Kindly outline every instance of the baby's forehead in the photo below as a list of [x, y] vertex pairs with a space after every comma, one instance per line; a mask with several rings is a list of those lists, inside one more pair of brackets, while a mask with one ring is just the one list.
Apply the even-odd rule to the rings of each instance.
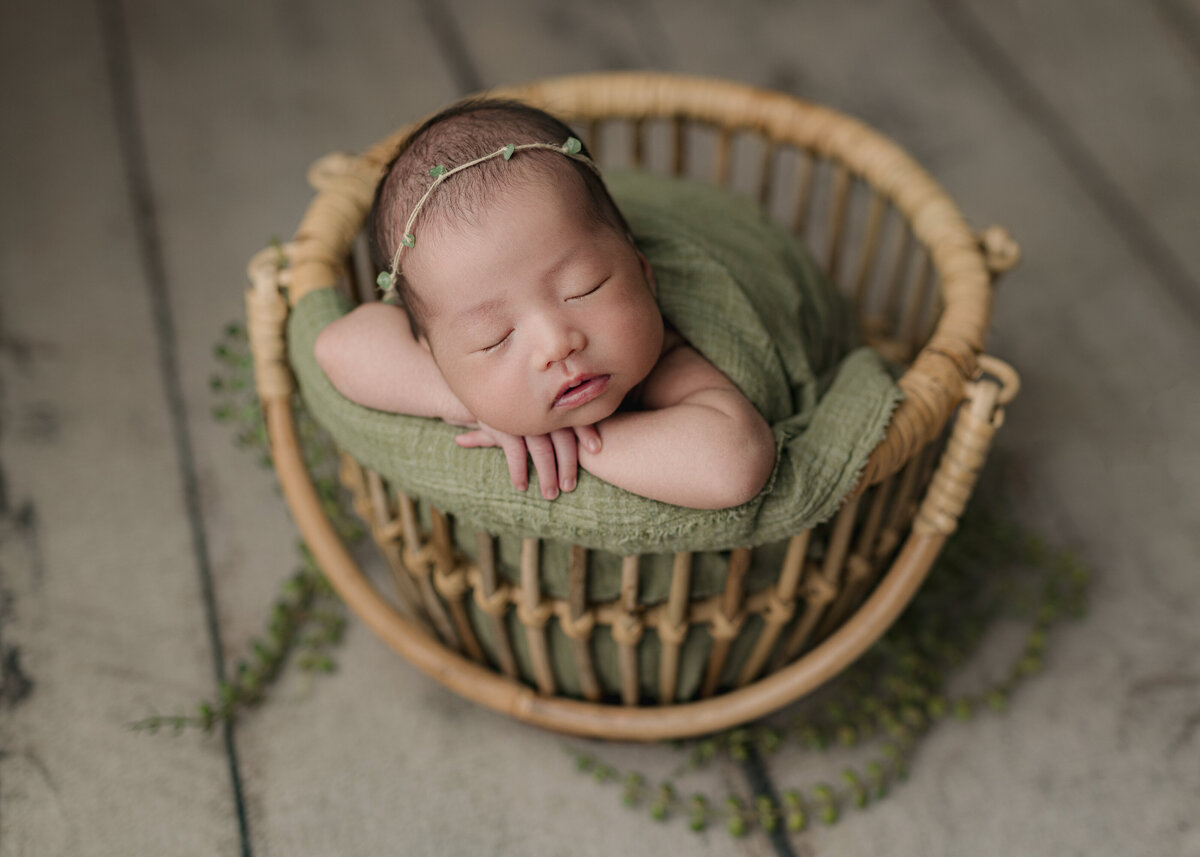
[[463, 171], [439, 188], [430, 202], [434, 210], [432, 219], [471, 222], [480, 219], [484, 213], [509, 206], [518, 199], [524, 202], [535, 200], [547, 204], [565, 202], [575, 205], [587, 204], [588, 193], [583, 181], [569, 160], [559, 154], [546, 152], [523, 152], [509, 162], [498, 158]]
[[422, 209], [421, 217], [414, 229], [416, 239], [413, 247], [405, 252], [405, 268], [423, 268], [450, 244], [456, 244], [456, 252], [469, 251], [470, 243], [462, 243], [463, 237], [486, 238], [524, 228], [524, 220], [535, 210], [559, 210], [585, 221], [597, 221], [585, 187], [567, 168], [567, 172], [549, 175], [544, 172], [513, 175], [500, 182], [491, 182], [484, 188], [477, 187], [453, 197], [449, 194]]

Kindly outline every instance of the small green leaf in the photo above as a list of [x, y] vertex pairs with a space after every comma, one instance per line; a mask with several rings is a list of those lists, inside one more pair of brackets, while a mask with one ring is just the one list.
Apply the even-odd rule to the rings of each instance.
[[443, 175], [447, 172], [447, 168], [443, 165], [439, 164], [432, 167], [429, 171], [429, 175], [436, 178]]
[[505, 161], [509, 161], [515, 151], [515, 143], [510, 143], [502, 149], [502, 156]]
[[563, 147], [564, 152], [571, 155], [578, 154], [582, 148], [581, 142], [575, 137], [568, 137]]

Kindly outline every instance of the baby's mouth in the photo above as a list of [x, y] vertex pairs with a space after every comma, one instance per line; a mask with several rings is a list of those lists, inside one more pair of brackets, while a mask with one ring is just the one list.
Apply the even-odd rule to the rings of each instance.
[[596, 398], [605, 392], [609, 383], [611, 375], [583, 375], [572, 379], [560, 389], [553, 403], [553, 408], [573, 408], [586, 403]]

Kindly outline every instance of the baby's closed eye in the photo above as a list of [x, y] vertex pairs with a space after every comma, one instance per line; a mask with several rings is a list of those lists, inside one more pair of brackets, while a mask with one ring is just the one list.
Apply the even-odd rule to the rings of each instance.
[[594, 294], [600, 290], [608, 281], [607, 277], [593, 287], [582, 293], [570, 297], [566, 300], [572, 301], [576, 301]]
[[479, 349], [483, 353], [491, 353], [499, 349], [508, 342], [511, 338], [513, 332], [511, 329], [506, 332], [501, 337], [490, 344]]

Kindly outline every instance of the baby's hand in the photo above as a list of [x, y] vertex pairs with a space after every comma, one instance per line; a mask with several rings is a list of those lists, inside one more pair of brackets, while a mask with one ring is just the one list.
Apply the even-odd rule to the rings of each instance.
[[598, 432], [593, 425], [556, 430], [548, 434], [535, 436], [517, 436], [498, 431], [480, 422], [478, 429], [459, 435], [455, 441], [464, 448], [500, 447], [504, 451], [512, 484], [521, 492], [528, 488], [528, 457], [532, 457], [542, 495], [549, 500], [555, 499], [560, 491], [572, 491], [576, 485], [578, 466], [578, 444], [591, 453], [599, 452], [601, 444]]

